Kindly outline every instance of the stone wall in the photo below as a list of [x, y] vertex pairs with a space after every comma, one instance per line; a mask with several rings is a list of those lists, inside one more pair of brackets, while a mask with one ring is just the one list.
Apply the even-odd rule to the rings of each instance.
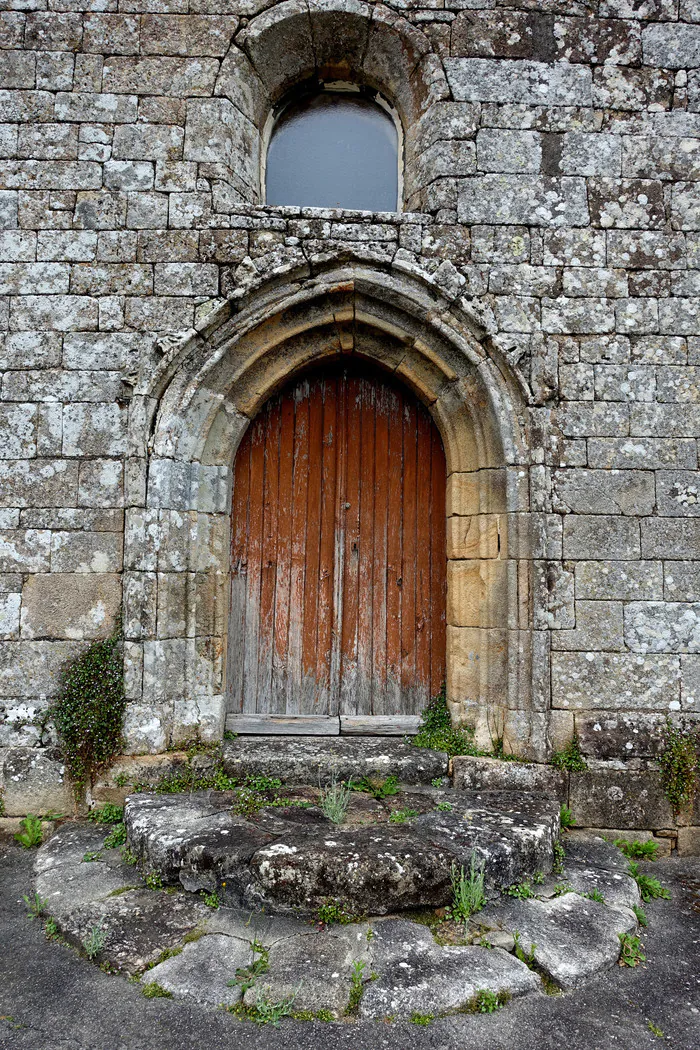
[[[700, 511], [697, 443], [700, 427], [700, 10], [694, 0], [435, 0], [434, 4], [365, 5], [357, 0], [291, 0], [267, 6], [254, 0], [6, 0], [0, 16], [0, 662], [0, 746], [7, 782], [16, 768], [52, 764], [54, 734], [44, 715], [66, 660], [109, 630], [123, 607], [131, 751], [157, 752], [193, 734], [220, 736], [224, 717], [226, 573], [208, 554], [225, 551], [233, 438], [217, 457], [200, 448], [183, 465], [168, 444], [176, 413], [163, 410], [170, 389], [183, 398], [240, 320], [256, 309], [260, 323], [334, 266], [335, 282], [411, 280], [386, 296], [413, 301], [415, 329], [401, 337], [413, 347], [428, 323], [474, 355], [469, 368], [492, 371], [511, 400], [491, 398], [506, 496], [489, 503], [489, 457], [452, 471], [479, 474], [479, 498], [451, 504], [454, 561], [477, 566], [478, 587], [453, 588], [448, 608], [455, 655], [448, 688], [455, 713], [539, 761], [576, 733], [601, 785], [626, 769], [651, 778], [665, 716], [693, 718], [700, 699]], [[405, 211], [382, 215], [262, 207], [259, 172], [262, 132], [272, 106], [286, 91], [314, 74], [366, 82], [395, 104], [405, 131]], [[497, 591], [492, 563], [513, 559]], [[231, 401], [240, 431], [253, 408]], [[503, 438], [516, 415], [521, 443]]]

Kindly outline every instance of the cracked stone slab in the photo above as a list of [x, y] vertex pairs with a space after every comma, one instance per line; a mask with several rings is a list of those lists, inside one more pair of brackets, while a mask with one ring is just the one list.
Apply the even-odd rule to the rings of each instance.
[[259, 992], [273, 1001], [294, 997], [294, 1010], [327, 1010], [340, 1018], [348, 1007], [354, 963], [365, 962], [364, 973], [369, 977], [370, 943], [367, 938], [368, 924], [354, 924], [313, 932], [311, 936], [303, 932], [298, 936], [286, 939], [269, 949], [269, 971], [243, 997], [246, 1005], [253, 1005]]
[[171, 993], [175, 998], [186, 998], [202, 1004], [214, 1006], [233, 1005], [241, 999], [241, 984], [229, 985], [229, 981], [235, 980], [236, 970], [248, 966], [253, 958], [250, 943], [221, 934], [208, 934], [194, 942], [185, 944], [181, 953], [164, 961], [144, 974], [143, 983], [155, 982]]
[[531, 874], [537, 871], [549, 872], [552, 866], [553, 846], [559, 832], [559, 805], [555, 800], [521, 794], [497, 792], [455, 792], [445, 793], [453, 807], [450, 812], [434, 811], [416, 817], [413, 827], [434, 845], [439, 844], [455, 856], [459, 864], [468, 865], [473, 851], [484, 860], [487, 885], [502, 888], [518, 880], [524, 873]]
[[325, 783], [333, 777], [339, 780], [358, 779], [365, 775], [396, 776], [405, 784], [430, 784], [432, 780], [447, 775], [449, 759], [446, 753], [415, 747], [399, 739], [388, 738], [336, 737], [317, 738], [298, 736], [245, 736], [225, 743], [223, 761], [226, 774], [242, 778], [249, 774], [263, 773], [281, 779], [285, 785]]
[[479, 915], [480, 924], [519, 934], [521, 946], [526, 953], [533, 951], [534, 963], [564, 989], [573, 987], [592, 975], [613, 965], [619, 957], [620, 945], [618, 934], [631, 931], [636, 927], [636, 919], [632, 913], [615, 909], [572, 892], [550, 900], [529, 899], [523, 900], [509, 899]]
[[94, 900], [61, 915], [58, 924], [62, 933], [71, 943], [82, 944], [93, 928], [99, 925], [107, 934], [104, 947], [97, 956], [98, 962], [107, 961], [116, 968], [131, 974], [140, 972], [157, 960], [164, 949], [178, 947], [184, 936], [202, 925], [206, 920], [209, 908], [185, 893], [174, 893], [136, 889], [100, 900]]
[[565, 866], [574, 865], [581, 867], [590, 867], [625, 874], [628, 869], [629, 861], [617, 847], [602, 838], [583, 831], [578, 831], [574, 829], [566, 833], [562, 840], [565, 851], [566, 859]]
[[[131, 796], [126, 801], [124, 816], [130, 848], [145, 867], [159, 872], [167, 882], [180, 878], [188, 890], [214, 889], [237, 871], [244, 882], [243, 869], [258, 848], [273, 839], [270, 833], [228, 812], [232, 802], [231, 792], [202, 793], [168, 795], [146, 794]], [[236, 881], [230, 878], [232, 893]]]
[[371, 968], [379, 975], [366, 983], [358, 1012], [363, 1019], [379, 1019], [390, 1016], [401, 1018], [409, 1017], [413, 1012], [439, 1014], [455, 1010], [463, 1006], [480, 990], [506, 992], [515, 997], [539, 990], [540, 982], [536, 974], [516, 958], [497, 948], [490, 949], [476, 946], [439, 947], [426, 928], [404, 920], [387, 920], [377, 923], [371, 943]]
[[127, 887], [138, 888], [144, 885], [142, 877], [136, 868], [123, 862], [119, 850], [113, 849], [104, 852], [99, 860], [84, 862], [83, 857], [89, 851], [100, 850], [103, 842], [110, 829], [106, 827], [99, 828], [89, 825], [64, 825], [39, 849], [35, 860], [36, 890], [47, 903], [47, 911], [58, 920], [89, 902], [104, 900]]
[[383, 825], [358, 829], [326, 828], [320, 835], [318, 831], [295, 832], [259, 850], [251, 860], [251, 870], [262, 900], [273, 902], [279, 908], [296, 908], [313, 912], [329, 898], [339, 898], [349, 910], [357, 913], [382, 914], [395, 909], [447, 903], [450, 895], [450, 869], [454, 855], [439, 846], [434, 846], [415, 833], [412, 827]]
[[636, 905], [640, 905], [641, 899], [636, 881], [628, 875], [618, 872], [607, 871], [603, 869], [572, 865], [566, 865], [564, 881], [578, 894], [585, 895], [597, 891], [604, 899], [605, 904], [614, 908], [625, 908], [630, 910]]

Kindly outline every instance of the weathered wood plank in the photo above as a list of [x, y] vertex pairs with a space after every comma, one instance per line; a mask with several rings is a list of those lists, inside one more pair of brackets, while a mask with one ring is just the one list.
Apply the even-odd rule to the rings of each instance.
[[345, 735], [416, 735], [420, 724], [420, 717], [416, 715], [398, 715], [354, 716], [340, 715], [340, 734]]
[[338, 716], [318, 716], [300, 715], [296, 716], [241, 714], [228, 714], [226, 720], [226, 730], [237, 734], [272, 735], [291, 735], [334, 736], [340, 733]]

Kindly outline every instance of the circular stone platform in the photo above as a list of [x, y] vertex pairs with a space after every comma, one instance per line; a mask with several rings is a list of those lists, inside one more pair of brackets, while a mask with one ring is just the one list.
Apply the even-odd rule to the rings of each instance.
[[328, 899], [339, 902], [348, 913], [363, 915], [380, 915], [410, 908], [447, 905], [450, 901], [452, 865], [468, 868], [473, 854], [484, 865], [487, 888], [499, 889], [518, 881], [524, 874], [552, 871], [553, 846], [559, 831], [559, 806], [556, 801], [533, 795], [462, 791], [413, 785], [379, 801], [364, 793], [353, 793], [346, 818], [341, 825], [332, 824], [319, 807], [319, 789], [303, 786], [286, 790], [283, 804], [265, 804], [251, 816], [242, 816], [237, 793], [215, 791], [176, 795], [141, 794], [128, 797], [124, 812], [129, 846], [144, 872], [156, 872], [166, 884], [178, 883], [187, 891], [216, 891], [228, 905], [263, 908], [268, 912], [313, 916]]
[[[309, 1017], [322, 1011], [323, 1020], [351, 1016], [367, 1019], [408, 1018], [415, 1014], [436, 1016], [467, 1007], [477, 993], [489, 992], [502, 997], [542, 994], [543, 988], [567, 990], [616, 962], [620, 952], [619, 935], [637, 928], [632, 907], [640, 902], [636, 884], [626, 873], [627, 863], [620, 853], [602, 840], [575, 833], [565, 836], [565, 870], [532, 886], [536, 895], [524, 900], [494, 893], [488, 906], [456, 931], [435, 912], [389, 916], [333, 926], [247, 909], [209, 908], [199, 896], [177, 889], [150, 889], [134, 864], [126, 863], [119, 849], [103, 849], [107, 828], [68, 822], [39, 850], [36, 862], [36, 890], [62, 936], [76, 946], [96, 945], [95, 962], [140, 977], [145, 990], [215, 1007], [228, 1006], [254, 1017], [262, 1005], [288, 1003], [288, 1010]], [[186, 837], [191, 854], [198, 805], [203, 845], [226, 838], [238, 825], [228, 823], [224, 800], [196, 798], [179, 811], [190, 820], [189, 829], [174, 826], [161, 854], [171, 864], [170, 873], [183, 871], [176, 862]], [[150, 798], [151, 813], [167, 812]], [[172, 799], [171, 817], [183, 799]], [[594, 892], [606, 902], [585, 896]]]

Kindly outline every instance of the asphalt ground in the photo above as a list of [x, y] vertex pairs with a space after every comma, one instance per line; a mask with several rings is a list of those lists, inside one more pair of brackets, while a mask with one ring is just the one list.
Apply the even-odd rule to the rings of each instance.
[[700, 858], [673, 858], [646, 865], [672, 893], [672, 900], [651, 902], [646, 908], [650, 924], [643, 937], [647, 962], [633, 969], [614, 967], [564, 996], [533, 996], [510, 1003], [493, 1015], [460, 1015], [439, 1019], [424, 1028], [407, 1022], [329, 1023], [283, 1020], [278, 1028], [243, 1022], [224, 1012], [166, 999], [145, 1000], [138, 985], [107, 974], [69, 948], [46, 939], [41, 921], [29, 921], [22, 895], [32, 892], [33, 851], [24, 851], [7, 840], [0, 841], [0, 1050], [235, 1050], [449, 1050], [641, 1050], [664, 1046], [679, 1050], [700, 1050]]

